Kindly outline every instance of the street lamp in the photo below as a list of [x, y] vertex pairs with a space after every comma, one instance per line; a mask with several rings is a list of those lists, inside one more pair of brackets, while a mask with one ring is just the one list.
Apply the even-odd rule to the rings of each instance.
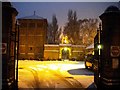
[[16, 45], [16, 53], [15, 51], [16, 55], [15, 53], [16, 57], [15, 55], [16, 63], [16, 89], [18, 89], [18, 60], [19, 48], [19, 24], [17, 20], [15, 25], [16, 29], [15, 27], [16, 37], [16, 43], [15, 41]]
[[99, 55], [100, 55], [100, 51], [102, 48], [103, 47], [99, 44], [97, 47], [99, 51]]
[[99, 49], [103, 48], [102, 47], [99, 43], [98, 48]]

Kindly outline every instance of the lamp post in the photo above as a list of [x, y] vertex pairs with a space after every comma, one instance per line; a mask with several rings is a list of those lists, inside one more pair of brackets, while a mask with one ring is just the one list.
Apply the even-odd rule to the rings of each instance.
[[[99, 72], [98, 76], [101, 82], [101, 48], [102, 50], [101, 41], [101, 24], [100, 22], [98, 33], [98, 44], [97, 49], [98, 47], [98, 72]], [[98, 83], [100, 84], [102, 83]], [[102, 85], [100, 85], [100, 86], [101, 86]], [[99, 88], [99, 87], [98, 86], [98, 88]]]
[[16, 59], [16, 90], [18, 89], [18, 62], [19, 50], [19, 24], [17, 20], [16, 23], [16, 43], [15, 41], [16, 45], [16, 54], [15, 59], [16, 57], [15, 61]]

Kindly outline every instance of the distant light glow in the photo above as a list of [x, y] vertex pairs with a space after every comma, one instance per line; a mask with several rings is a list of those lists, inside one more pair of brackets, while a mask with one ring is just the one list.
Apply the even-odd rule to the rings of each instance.
[[98, 49], [101, 49], [102, 48], [101, 45], [98, 45]]
[[93, 50], [92, 55], [94, 55], [94, 51]]
[[63, 49], [66, 51], [69, 49], [66, 47]]
[[[24, 67], [25, 70], [25, 68], [29, 70], [29, 68], [33, 70], [38, 71], [49, 70], [47, 71], [51, 70], [56, 71], [60, 72], [58, 71], [62, 72], [67, 71], [72, 69], [85, 68], [84, 62], [83, 64], [79, 64], [79, 62], [75, 61], [51, 61], [53, 62], [49, 61], [40, 61], [42, 62], [38, 61], [40, 62], [30, 61], [19, 61], [19, 67]], [[34, 64], [36, 65], [33, 65]]]
[[53, 70], [57, 70], [58, 68], [58, 66], [54, 64], [51, 64], [47, 67]]
[[86, 67], [83, 65], [76, 64], [74, 63], [75, 64], [70, 64], [69, 60], [68, 63], [64, 64], [51, 64], [47, 66], [48, 69], [61, 71], [65, 71], [73, 69], [84, 68]]

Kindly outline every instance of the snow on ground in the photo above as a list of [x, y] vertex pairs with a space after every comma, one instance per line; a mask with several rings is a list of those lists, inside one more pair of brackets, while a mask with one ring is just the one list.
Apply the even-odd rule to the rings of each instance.
[[[82, 87], [86, 88], [93, 83], [94, 80], [93, 73], [89, 72], [91, 71], [86, 71], [84, 64], [84, 62], [82, 61], [79, 62], [75, 61], [38, 61], [30, 60], [32, 61], [24, 60], [19, 60], [18, 70], [19, 74], [19, 84], [18, 82], [19, 86], [19, 87], [24, 88], [29, 88], [40, 87], [47, 88], [45, 87], [49, 88], [49, 87], [53, 88], [58, 87], [60, 88], [61, 86], [65, 87], [67, 86], [65, 82], [68, 81], [68, 82], [72, 80], [75, 82], [76, 82], [76, 81], [81, 83], [82, 85]], [[72, 79], [68, 78], [71, 77], [72, 77]], [[59, 83], [59, 85], [57, 84], [54, 83]], [[69, 82], [68, 84], [70, 84]]]

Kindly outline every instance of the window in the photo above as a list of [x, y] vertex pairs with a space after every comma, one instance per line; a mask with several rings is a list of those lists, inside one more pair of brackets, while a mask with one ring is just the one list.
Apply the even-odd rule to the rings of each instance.
[[41, 23], [37, 23], [37, 28], [42, 28], [43, 26], [43, 24]]
[[20, 23], [20, 27], [22, 28], [26, 28], [27, 27], [27, 23]]
[[27, 52], [30, 53], [34, 53], [34, 46], [30, 45], [29, 47], [28, 45], [28, 49]]
[[29, 28], [35, 28], [35, 23], [29, 23]]

